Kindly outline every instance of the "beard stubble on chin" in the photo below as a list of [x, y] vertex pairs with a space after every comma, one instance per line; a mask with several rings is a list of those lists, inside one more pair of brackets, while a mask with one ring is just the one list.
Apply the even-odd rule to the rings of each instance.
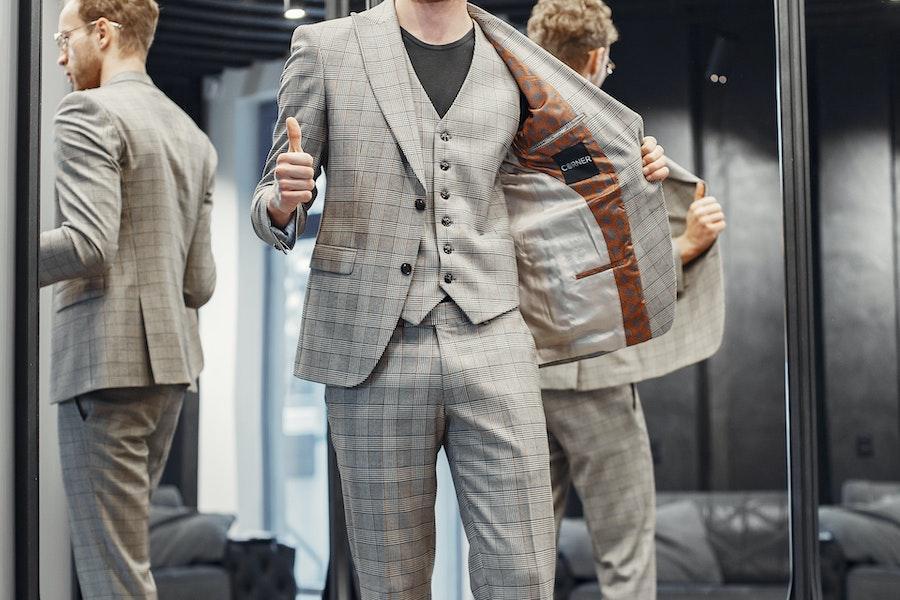
[[73, 63], [73, 67], [71, 70], [72, 84], [75, 91], [85, 90], [100, 87], [101, 79], [102, 61], [98, 52], [89, 46], [77, 49], [70, 59]]

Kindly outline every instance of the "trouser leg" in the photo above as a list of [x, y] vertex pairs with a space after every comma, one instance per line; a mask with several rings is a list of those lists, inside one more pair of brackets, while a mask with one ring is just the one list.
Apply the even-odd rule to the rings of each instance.
[[633, 386], [627, 386], [582, 392], [547, 390], [542, 393], [549, 432], [558, 442], [567, 459], [572, 480], [582, 502], [586, 522], [591, 535], [597, 572], [605, 600], [654, 600], [656, 596], [655, 529], [655, 492], [651, 451], [641, 403]]
[[149, 517], [149, 498], [154, 475], [151, 471], [151, 459], [158, 463], [163, 460], [157, 443], [160, 436], [172, 439], [168, 431], [173, 413], [180, 409], [184, 386], [158, 386], [143, 388], [102, 389], [59, 404], [60, 450], [64, 484], [67, 494], [74, 556], [80, 584], [84, 597], [91, 600], [133, 599], [137, 598], [156, 599], [156, 590], [150, 570], [148, 521]]

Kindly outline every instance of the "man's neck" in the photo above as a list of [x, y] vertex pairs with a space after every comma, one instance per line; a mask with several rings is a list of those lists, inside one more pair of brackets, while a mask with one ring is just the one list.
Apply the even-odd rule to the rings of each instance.
[[466, 0], [385, 0], [395, 2], [396, 12], [400, 26], [418, 39], [429, 44], [439, 45], [451, 43], [458, 40], [467, 34], [472, 29], [472, 20], [468, 13]]
[[146, 67], [145, 62], [141, 57], [134, 56], [123, 58], [119, 58], [112, 60], [108, 60], [103, 64], [100, 84], [103, 85], [115, 77], [126, 72], [131, 72], [146, 73]]

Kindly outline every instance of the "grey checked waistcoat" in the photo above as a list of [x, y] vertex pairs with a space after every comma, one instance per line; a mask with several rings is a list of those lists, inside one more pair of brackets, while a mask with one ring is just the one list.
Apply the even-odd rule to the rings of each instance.
[[[518, 303], [515, 250], [511, 243], [502, 243], [509, 238], [509, 225], [504, 196], [499, 177], [484, 175], [498, 168], [506, 156], [518, 123], [509, 117], [509, 106], [519, 103], [519, 89], [507, 68], [479, 27], [475, 24], [475, 48], [469, 72], [451, 107], [441, 119], [407, 58], [407, 63], [417, 125], [420, 131], [425, 171], [424, 219], [421, 240], [409, 290], [401, 316], [407, 323], [418, 324], [446, 295], [451, 297], [471, 319], [478, 321], [484, 300], [501, 301], [493, 310], [497, 314], [513, 309]], [[499, 133], [479, 136], [479, 132], [499, 129]]]
[[[431, 163], [448, 160], [447, 199], [464, 198], [460, 203], [438, 201], [436, 218], [452, 218], [455, 251], [441, 261], [454, 277], [453, 298], [475, 325], [519, 306], [533, 334], [540, 364], [552, 364], [595, 356], [663, 335], [674, 318], [675, 283], [671, 240], [661, 188], [643, 178], [640, 148], [644, 128], [639, 116], [592, 85], [506, 23], [470, 4], [468, 10], [501, 61], [478, 45], [467, 88], [456, 101], [459, 116], [445, 121], [448, 142], [443, 156], [432, 156]], [[312, 156], [315, 173], [327, 170], [328, 188], [312, 258], [295, 363], [296, 376], [342, 388], [359, 385], [372, 373], [389, 342], [406, 305], [428, 215], [417, 207], [427, 196], [423, 146], [409, 74], [409, 64], [393, 1], [347, 18], [302, 25], [295, 32], [278, 95], [279, 115], [267, 164], [252, 201], [251, 220], [260, 240], [288, 252], [307, 224], [308, 203], [295, 213], [294, 237], [281, 240], [266, 211], [275, 193], [274, 170], [278, 155], [288, 149], [284, 120], [293, 115], [302, 125], [304, 150]], [[519, 131], [520, 97], [497, 88], [511, 74], [525, 97], [528, 114]], [[571, 173], [563, 166], [588, 157], [594, 165]], [[435, 171], [434, 191], [443, 181], [441, 171]]]

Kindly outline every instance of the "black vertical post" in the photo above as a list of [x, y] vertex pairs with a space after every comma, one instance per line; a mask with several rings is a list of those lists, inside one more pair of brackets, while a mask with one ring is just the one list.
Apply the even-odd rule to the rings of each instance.
[[[898, 350], [900, 350], [900, 109], [898, 105], [900, 101], [900, 42], [890, 38], [886, 44], [886, 49], [890, 67], [890, 87], [889, 96], [891, 109], [890, 114], [892, 138], [892, 166], [891, 189], [893, 225], [894, 274], [895, 314], [895, 332]], [[898, 389], [900, 389], [900, 351], [898, 351]]]
[[[821, 300], [814, 305], [814, 329], [818, 343], [815, 348], [816, 380], [816, 413], [818, 447], [817, 452], [817, 499], [820, 504], [833, 504], [830, 450], [830, 430], [828, 414], [828, 392], [825, 374], [826, 359], [825, 348], [825, 326], [823, 310], [824, 297], [822, 283], [823, 264], [821, 246], [820, 182], [819, 169], [820, 161], [819, 144], [821, 128], [818, 104], [814, 100], [808, 107], [808, 125], [810, 140], [809, 163], [811, 208], [810, 206], [812, 257], [813, 269], [813, 295]], [[807, 45], [807, 87], [813, 90], [812, 94], [815, 99], [818, 93], [818, 64], [815, 41], [811, 40]]]
[[358, 582], [350, 551], [340, 477], [338, 471], [335, 451], [331, 442], [330, 427], [327, 434], [328, 444], [328, 484], [330, 513], [329, 517], [330, 551], [328, 571], [326, 579], [326, 587], [323, 594], [323, 600], [358, 600], [360, 596], [358, 589]]
[[780, 149], [784, 211], [786, 298], [786, 349], [787, 363], [789, 475], [791, 494], [792, 600], [817, 600], [821, 598], [818, 546], [816, 432], [816, 344], [814, 323], [813, 244], [809, 168], [806, 71], [805, 0], [775, 0], [777, 34]]
[[[698, 25], [691, 25], [689, 29], [689, 80], [691, 131], [693, 139], [692, 149], [693, 171], [703, 178], [705, 161], [704, 146], [704, 90], [706, 86], [705, 69], [705, 56], [708, 52], [707, 39]], [[697, 438], [697, 478], [694, 482], [697, 490], [710, 491], [713, 487], [713, 468], [712, 411], [713, 411], [708, 360], [704, 360], [693, 367], [697, 385], [695, 430]]]
[[16, 115], [17, 155], [16, 164], [15, 267], [14, 390], [15, 517], [15, 597], [19, 600], [37, 600], [39, 596], [38, 459], [38, 349], [39, 338], [38, 282], [40, 142], [41, 0], [18, 0], [17, 109]]
[[177, 487], [181, 494], [185, 505], [196, 509], [198, 504], [199, 446], [199, 391], [186, 391], [176, 430], [173, 439], [169, 455], [159, 485], [171, 485]]

